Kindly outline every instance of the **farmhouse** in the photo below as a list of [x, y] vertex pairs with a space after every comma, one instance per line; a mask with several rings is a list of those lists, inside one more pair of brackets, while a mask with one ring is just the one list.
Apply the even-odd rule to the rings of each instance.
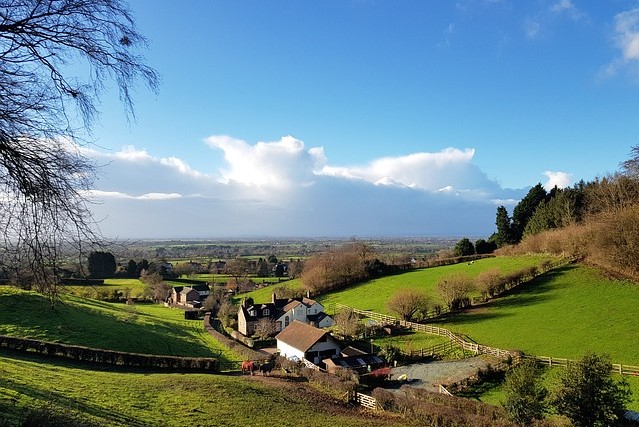
[[177, 286], [173, 287], [167, 301], [169, 304], [187, 307], [196, 308], [200, 307], [202, 302], [209, 296], [210, 292], [209, 284], [200, 284], [187, 287]]
[[310, 298], [308, 291], [306, 296], [302, 298], [293, 298], [279, 299], [273, 293], [271, 302], [262, 304], [254, 304], [244, 300], [238, 310], [238, 331], [244, 335], [249, 336], [253, 335], [260, 319], [266, 318], [275, 322], [275, 328], [276, 332], [280, 332], [289, 326], [295, 320], [313, 325], [320, 328], [331, 327], [334, 323], [333, 319], [324, 312], [324, 307], [316, 301]]
[[292, 360], [308, 360], [315, 364], [320, 364], [322, 360], [338, 356], [341, 347], [339, 342], [326, 331], [305, 323], [298, 321], [293, 321], [290, 326], [281, 332], [276, 336], [277, 348], [282, 356]]

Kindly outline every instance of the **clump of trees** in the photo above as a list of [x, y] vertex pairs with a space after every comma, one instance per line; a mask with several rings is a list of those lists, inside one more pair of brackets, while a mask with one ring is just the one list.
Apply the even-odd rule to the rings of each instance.
[[343, 288], [362, 281], [369, 278], [381, 275], [393, 270], [393, 267], [387, 265], [377, 258], [376, 254], [371, 247], [361, 242], [355, 241], [333, 248], [321, 253], [317, 254], [305, 261], [301, 281], [305, 289], [311, 291], [315, 296], [328, 291]]
[[521, 426], [536, 425], [551, 410], [568, 418], [573, 425], [580, 427], [597, 427], [622, 425], [625, 405], [629, 402], [630, 394], [628, 383], [625, 379], [615, 380], [612, 375], [612, 367], [608, 356], [587, 353], [578, 360], [570, 363], [560, 377], [558, 386], [550, 392], [543, 385], [540, 370], [532, 359], [524, 361], [507, 371], [504, 385], [506, 398], [503, 405], [512, 420]]
[[[572, 187], [563, 189], [554, 188], [542, 199], [543, 190], [536, 185], [515, 209], [512, 220], [503, 206], [498, 208], [496, 221], [497, 231], [490, 239], [502, 248], [501, 253], [515, 254], [529, 252], [544, 252], [581, 259], [616, 274], [624, 275], [635, 279], [639, 279], [639, 230], [636, 226], [639, 221], [639, 175], [637, 167], [639, 163], [639, 145], [631, 148], [631, 157], [621, 164], [621, 171], [587, 182], [581, 181]], [[522, 216], [521, 212], [530, 212], [533, 206], [532, 214]], [[517, 234], [523, 224], [523, 235]]]

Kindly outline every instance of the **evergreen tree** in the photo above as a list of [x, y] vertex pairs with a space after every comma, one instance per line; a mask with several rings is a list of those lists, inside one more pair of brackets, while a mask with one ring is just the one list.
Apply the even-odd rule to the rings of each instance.
[[520, 242], [527, 224], [530, 219], [539, 205], [546, 200], [547, 194], [541, 183], [539, 183], [531, 188], [527, 194], [515, 207], [513, 211], [512, 224], [512, 234], [513, 242]]
[[99, 278], [101, 279], [114, 277], [116, 269], [116, 263], [114, 255], [109, 252], [94, 251], [89, 254], [88, 259], [88, 269], [90, 277], [95, 278]]
[[456, 244], [453, 251], [455, 256], [466, 256], [475, 254], [475, 248], [472, 242], [467, 238], [463, 238]]
[[515, 242], [513, 237], [511, 220], [505, 207], [500, 205], [497, 209], [496, 220], [497, 231], [495, 235], [490, 237], [492, 241], [493, 239], [495, 243], [499, 248], [507, 244], [511, 244]]

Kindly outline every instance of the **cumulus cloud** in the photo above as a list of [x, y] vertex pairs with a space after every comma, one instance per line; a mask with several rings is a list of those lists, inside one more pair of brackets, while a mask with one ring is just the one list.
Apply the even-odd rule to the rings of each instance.
[[267, 142], [259, 142], [253, 146], [244, 141], [227, 136], [210, 136], [206, 141], [209, 146], [223, 151], [228, 168], [222, 171], [223, 178], [222, 182], [227, 183], [234, 182], [252, 186], [277, 188], [284, 189], [296, 184], [309, 184], [312, 180], [312, 170], [322, 166], [326, 159], [322, 147], [316, 147], [306, 151], [303, 142], [290, 136], [283, 137], [279, 141]]
[[564, 188], [569, 187], [572, 183], [572, 174], [564, 172], [559, 171], [555, 172], [551, 171], [545, 171], [544, 174], [549, 180], [544, 184], [544, 188], [548, 190], [552, 189], [556, 186], [559, 188]]
[[324, 175], [364, 181], [379, 185], [406, 187], [435, 192], [448, 188], [460, 191], [469, 190], [482, 190], [488, 188], [496, 188], [497, 184], [489, 180], [485, 174], [471, 163], [476, 150], [468, 149], [447, 148], [435, 153], [423, 152], [395, 157], [386, 157], [375, 160], [366, 166], [358, 167], [338, 167], [326, 166], [318, 173]]
[[495, 203], [506, 204], [523, 196], [523, 190], [504, 189], [473, 164], [474, 150], [453, 148], [377, 159], [363, 166], [331, 166], [322, 147], [306, 147], [303, 141], [289, 136], [276, 141], [251, 144], [228, 136], [211, 136], [204, 142], [212, 148], [211, 157], [221, 152], [225, 164], [218, 174], [205, 174], [190, 167], [186, 161], [177, 157], [156, 157], [141, 148], [126, 147], [116, 152], [89, 152], [105, 167], [96, 189], [87, 194], [97, 202], [93, 208], [106, 235], [129, 237], [301, 236], [476, 235], [490, 234], [493, 228]]

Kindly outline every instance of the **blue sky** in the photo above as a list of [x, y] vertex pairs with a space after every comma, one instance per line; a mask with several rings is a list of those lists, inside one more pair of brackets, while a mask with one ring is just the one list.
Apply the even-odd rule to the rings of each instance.
[[639, 1], [515, 0], [403, 1], [185, 1], [137, 0], [130, 4], [139, 29], [151, 42], [145, 58], [163, 77], [158, 95], [140, 89], [136, 95], [136, 120], [129, 125], [115, 93], [103, 97], [101, 122], [94, 130], [95, 144], [86, 151], [105, 165], [94, 193], [96, 216], [105, 235], [122, 237], [379, 236], [487, 236], [493, 231], [496, 207], [501, 203], [510, 208], [535, 183], [564, 186], [615, 171], [637, 141], [639, 130]]

